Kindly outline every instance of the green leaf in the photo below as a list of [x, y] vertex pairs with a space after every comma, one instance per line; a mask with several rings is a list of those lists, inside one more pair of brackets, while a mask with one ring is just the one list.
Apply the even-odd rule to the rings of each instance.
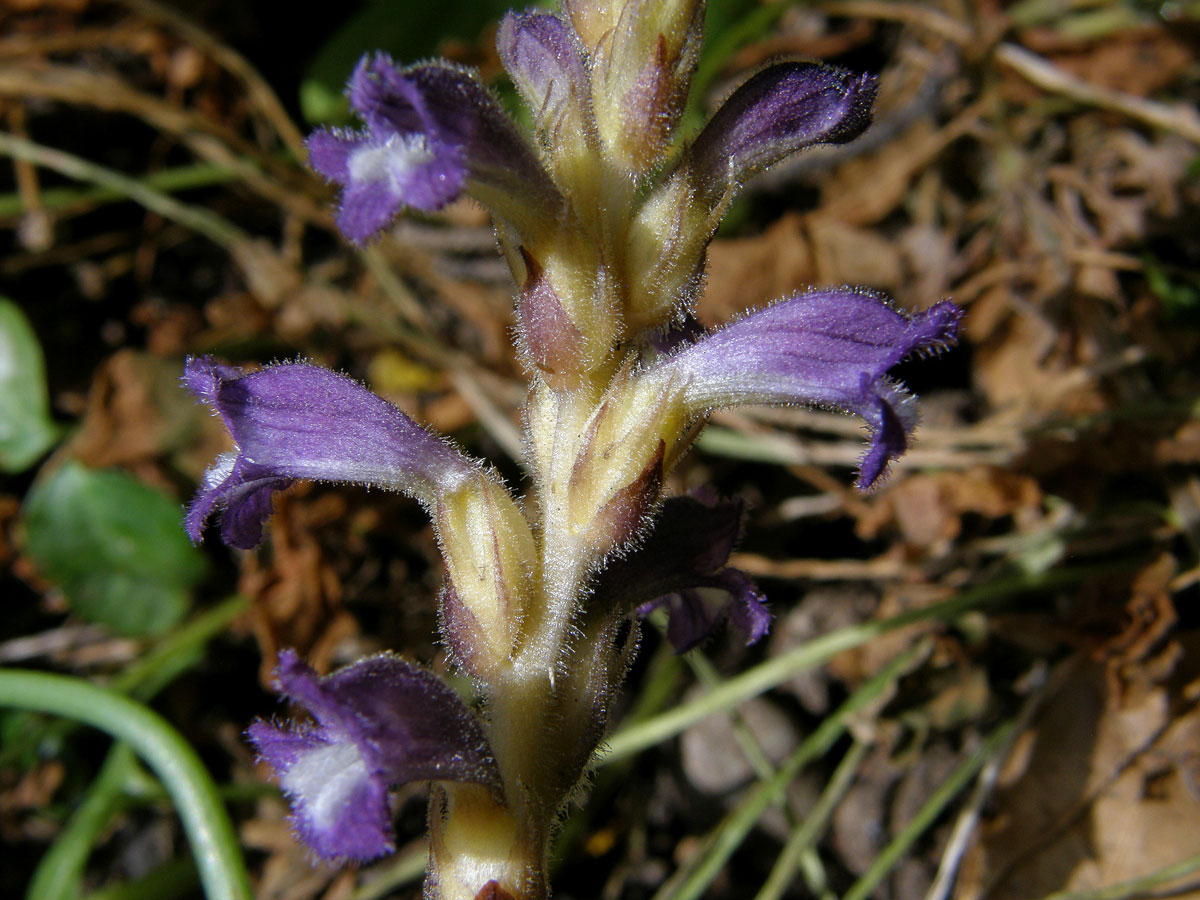
[[0, 469], [11, 472], [21, 471], [32, 465], [59, 439], [60, 429], [51, 419], [43, 355], [36, 335], [28, 320], [14, 302], [0, 297]]
[[376, 0], [344, 24], [324, 45], [316, 56], [300, 89], [301, 110], [306, 120], [312, 123], [343, 124], [350, 120], [348, 108], [342, 94], [355, 65], [364, 53], [379, 50], [389, 53], [398, 63], [403, 64], [438, 55], [439, 46], [447, 37], [474, 41], [489, 23], [495, 21], [513, 6], [511, 0], [442, 0], [436, 3], [416, 3], [403, 0]]
[[116, 470], [91, 470], [71, 461], [35, 487], [24, 504], [23, 520], [24, 548], [43, 576], [59, 588], [81, 616], [127, 635], [158, 634], [181, 619], [190, 605], [192, 586], [205, 574], [205, 558], [188, 540], [181, 526], [181, 510], [177, 503], [132, 476]]

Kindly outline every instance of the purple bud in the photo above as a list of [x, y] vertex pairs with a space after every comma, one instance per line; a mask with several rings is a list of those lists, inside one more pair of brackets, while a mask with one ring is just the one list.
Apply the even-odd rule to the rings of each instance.
[[325, 859], [370, 860], [393, 850], [389, 786], [423, 780], [474, 782], [499, 788], [499, 776], [478, 720], [450, 688], [433, 674], [387, 654], [366, 659], [321, 679], [290, 650], [281, 653], [276, 674], [278, 690], [308, 710], [316, 722], [282, 727], [259, 720], [247, 732], [262, 758], [275, 769], [281, 785], [293, 804], [293, 823], [301, 839]]
[[878, 86], [874, 76], [857, 76], [840, 69], [816, 64], [790, 62], [769, 66], [748, 79], [722, 104], [691, 147], [686, 165], [691, 165], [693, 182], [716, 203], [731, 183], [737, 185], [749, 174], [773, 164], [802, 149], [818, 143], [846, 143], [861, 134], [870, 123], [871, 107]]
[[599, 574], [592, 602], [603, 606], [619, 604], [635, 607], [643, 615], [664, 604], [669, 609], [668, 637], [677, 652], [685, 652], [705, 640], [722, 621], [728, 621], [745, 634], [749, 645], [764, 636], [771, 620], [762, 596], [745, 573], [725, 565], [741, 532], [742, 506], [741, 501], [723, 501], [704, 494], [667, 500], [653, 529], [638, 549], [624, 559], [617, 559]]
[[222, 508], [222, 537], [229, 545], [247, 550], [261, 542], [263, 522], [270, 515], [272, 494], [299, 479], [351, 482], [403, 491], [432, 506], [438, 487], [454, 485], [478, 471], [474, 464], [446, 442], [427, 431], [389, 403], [347, 377], [313, 365], [297, 363], [272, 366], [247, 374], [204, 357], [187, 359], [183, 381], [188, 388], [222, 417], [236, 448], [218, 458], [208, 472], [186, 515], [185, 525], [192, 540], [199, 540], [206, 521], [214, 509]]
[[911, 395], [886, 378], [886, 372], [912, 353], [937, 352], [955, 343], [962, 310], [946, 300], [912, 317], [892, 308], [884, 299], [868, 291], [844, 288], [796, 295], [750, 315], [706, 337], [653, 368], [669, 371], [687, 384], [684, 401], [696, 411], [749, 404], [801, 404], [842, 409], [863, 416], [871, 430], [871, 444], [861, 462], [858, 486], [864, 490], [877, 483], [889, 462], [907, 450], [908, 440], [917, 419]]
[[310, 165], [321, 174], [344, 187], [338, 226], [351, 241], [365, 242], [387, 225], [404, 206], [429, 211], [438, 210], [467, 190], [521, 227], [532, 216], [553, 216], [561, 202], [557, 191], [528, 145], [488, 90], [469, 71], [444, 63], [428, 63], [400, 70], [383, 54], [363, 57], [350, 80], [348, 92], [352, 108], [367, 123], [365, 132], [317, 131], [309, 139]]
[[583, 59], [582, 50], [571, 28], [556, 15], [536, 12], [510, 13], [502, 20], [497, 37], [497, 49], [504, 65], [514, 83], [533, 112], [541, 130], [552, 131], [554, 122], [572, 112], [578, 113], [586, 108], [590, 94], [589, 78]]

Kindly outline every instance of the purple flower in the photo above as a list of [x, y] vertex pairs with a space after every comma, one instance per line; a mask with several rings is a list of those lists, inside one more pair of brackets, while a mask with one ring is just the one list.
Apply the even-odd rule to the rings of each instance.
[[720, 500], [705, 494], [668, 499], [651, 533], [635, 552], [615, 561], [599, 574], [592, 603], [607, 606], [617, 604], [636, 609], [643, 615], [664, 604], [670, 613], [667, 635], [676, 651], [683, 654], [705, 640], [723, 620], [729, 622], [745, 634], [749, 645], [766, 635], [771, 617], [762, 596], [746, 574], [726, 564], [741, 531], [742, 503], [735, 500]]
[[499, 788], [499, 776], [478, 720], [451, 689], [431, 673], [387, 654], [365, 659], [322, 679], [291, 650], [281, 652], [276, 675], [277, 689], [309, 711], [316, 723], [283, 726], [257, 721], [247, 732], [262, 758], [274, 768], [294, 810], [293, 823], [300, 837], [322, 858], [369, 860], [393, 850], [391, 815], [387, 791], [394, 784], [426, 780], [474, 782]]
[[912, 316], [897, 311], [878, 295], [862, 290], [843, 288], [798, 294], [752, 314], [705, 337], [651, 368], [686, 382], [685, 402], [696, 411], [750, 404], [802, 404], [840, 409], [863, 416], [870, 430], [871, 443], [860, 464], [859, 487], [864, 490], [877, 483], [890, 461], [905, 452], [917, 416], [911, 395], [886, 377], [886, 372], [912, 353], [938, 352], [956, 341], [961, 309], [946, 300]]
[[477, 466], [446, 442], [427, 431], [389, 403], [347, 377], [313, 365], [298, 363], [276, 365], [247, 374], [204, 357], [187, 359], [183, 381], [188, 388], [222, 417], [237, 449], [219, 457], [208, 470], [184, 522], [191, 538], [198, 542], [209, 515], [222, 508], [222, 538], [229, 545], [247, 550], [262, 541], [263, 522], [270, 515], [272, 494], [289, 486], [296, 478], [358, 483], [403, 491], [429, 506], [435, 504], [437, 489], [455, 484], [478, 471]]
[[469, 192], [521, 229], [539, 218], [554, 218], [562, 200], [531, 149], [488, 90], [469, 72], [447, 63], [435, 62], [400, 69], [384, 54], [362, 58], [347, 87], [351, 106], [368, 127], [362, 132], [318, 130], [308, 140], [312, 168], [344, 188], [338, 226], [351, 241], [364, 243], [385, 227], [404, 206], [427, 211], [438, 210], [464, 192]]
[[736, 186], [750, 173], [765, 168], [806, 147], [820, 143], [844, 143], [860, 135], [870, 123], [871, 107], [878, 85], [874, 76], [857, 76], [836, 68], [808, 63], [787, 62], [769, 66], [746, 80], [721, 106], [691, 146], [685, 165], [690, 166], [693, 182], [715, 206], [731, 185]]

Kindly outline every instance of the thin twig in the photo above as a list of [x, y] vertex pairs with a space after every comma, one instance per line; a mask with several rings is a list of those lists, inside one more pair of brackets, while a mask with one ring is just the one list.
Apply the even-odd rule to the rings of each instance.
[[514, 460], [520, 462], [525, 458], [524, 444], [519, 430], [499, 406], [495, 404], [482, 388], [478, 379], [469, 368], [452, 367], [447, 369], [447, 373], [459, 394], [475, 414], [480, 423], [507, 454]]
[[244, 83], [247, 89], [249, 97], [273, 126], [294, 159], [303, 160], [307, 155], [303, 137], [274, 92], [254, 67], [240, 54], [176, 11], [151, 0], [118, 0], [128, 8], [147, 18], [162, 22], [177, 32], [193, 45], [211, 55], [217, 63]]
[[136, 90], [120, 79], [107, 74], [60, 65], [10, 65], [0, 66], [0, 95], [16, 99], [41, 98], [133, 115], [159, 130], [176, 136], [201, 159], [232, 171], [251, 189], [265, 199], [299, 217], [323, 227], [331, 226], [331, 215], [321, 204], [280, 180], [290, 169], [223, 125], [193, 111], [183, 109], [145, 92]]
[[948, 41], [961, 47], [971, 45], [977, 38], [970, 28], [928, 5], [887, 0], [827, 0], [816, 7], [827, 14], [851, 18], [867, 18], [913, 25], [938, 35]]
[[1077, 102], [1120, 113], [1147, 125], [1177, 134], [1200, 145], [1200, 116], [1193, 107], [1185, 104], [1169, 105], [1092, 84], [1062, 70], [1040, 56], [1012, 43], [1005, 43], [996, 48], [995, 58], [1041, 89], [1064, 96]]
[[1016, 738], [1025, 730], [1044, 697], [1047, 678], [1045, 664], [1040, 662], [1034, 675], [1038, 687], [1021, 709], [1012, 740], [986, 764], [980, 774], [975, 788], [956, 822], [941, 858], [935, 878], [924, 900], [945, 900], [954, 886], [961, 861], [980, 822], [983, 808], [995, 787]]
[[231, 222], [208, 210], [188, 206], [169, 196], [148, 187], [141, 181], [63, 151], [0, 132], [0, 153], [17, 159], [23, 159], [71, 178], [100, 186], [119, 193], [166, 218], [190, 228], [228, 249], [248, 240], [249, 235]]

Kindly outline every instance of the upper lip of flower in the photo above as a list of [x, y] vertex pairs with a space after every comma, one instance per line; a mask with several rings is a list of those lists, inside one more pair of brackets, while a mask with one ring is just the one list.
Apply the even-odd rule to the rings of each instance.
[[299, 478], [361, 483], [403, 491], [432, 507], [439, 487], [452, 486], [479, 470], [478, 464], [352, 379], [314, 365], [294, 363], [272, 366], [250, 373], [217, 364], [207, 357], [192, 357], [186, 362], [184, 384], [223, 418], [237, 449], [219, 457], [209, 470], [188, 511], [186, 525], [193, 540], [198, 540], [207, 518], [215, 508], [223, 508], [222, 532], [227, 544], [246, 549], [261, 542], [263, 521], [271, 512], [271, 495]]
[[675, 350], [671, 356], [652, 365], [648, 371], [674, 375], [686, 382], [684, 400], [697, 414], [716, 408], [753, 404], [801, 404], [842, 409], [866, 418], [872, 441], [860, 464], [859, 487], [865, 490], [879, 483], [890, 461], [904, 452], [917, 418], [909, 393], [886, 377], [888, 370], [913, 353], [936, 352], [956, 342], [961, 309], [946, 300], [911, 316], [893, 309], [882, 297], [861, 289], [844, 288], [795, 294]]

